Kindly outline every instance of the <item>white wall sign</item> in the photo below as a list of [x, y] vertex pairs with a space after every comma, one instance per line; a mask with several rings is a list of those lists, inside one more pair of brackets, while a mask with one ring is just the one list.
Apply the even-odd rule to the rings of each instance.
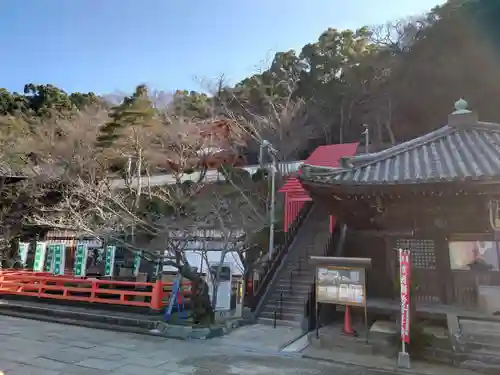
[[[230, 310], [231, 306], [232, 286], [232, 271], [230, 263], [224, 263], [221, 267], [219, 274], [219, 282], [217, 290], [217, 294], [215, 310], [217, 311], [224, 310]], [[208, 274], [206, 280], [208, 285], [210, 298], [213, 301], [214, 282], [219, 264], [218, 262], [209, 264], [209, 266], [212, 276], [211, 278]]]

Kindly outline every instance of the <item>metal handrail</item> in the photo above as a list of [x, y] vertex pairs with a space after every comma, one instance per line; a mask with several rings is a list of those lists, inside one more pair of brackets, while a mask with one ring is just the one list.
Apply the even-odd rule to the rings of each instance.
[[277, 329], [276, 328], [277, 312], [277, 311], [276, 307], [274, 310], [273, 319], [273, 328]]
[[280, 320], [283, 320], [283, 291], [281, 291], [280, 294]]
[[290, 288], [289, 294], [292, 295], [293, 293], [293, 270], [290, 271], [289, 282], [289, 290]]

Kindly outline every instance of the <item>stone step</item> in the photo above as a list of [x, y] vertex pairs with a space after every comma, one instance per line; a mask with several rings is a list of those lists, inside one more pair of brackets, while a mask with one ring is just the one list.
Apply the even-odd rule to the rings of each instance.
[[487, 321], [467, 319], [460, 319], [459, 322], [462, 333], [467, 334], [477, 334], [475, 333], [483, 334], [483, 333], [496, 335], [500, 336], [500, 321]]
[[[276, 320], [276, 325], [279, 326], [286, 326], [299, 328], [300, 326], [300, 322], [296, 321], [280, 320]], [[259, 317], [256, 321], [260, 324], [273, 325], [275, 320], [271, 319], [265, 318]]]
[[[296, 303], [304, 303], [306, 302], [308, 298], [308, 294], [292, 293], [283, 293], [283, 300], [284, 300]], [[279, 301], [280, 297], [280, 293], [279, 292], [275, 292], [269, 297], [269, 301]]]
[[126, 316], [121, 316], [110, 311], [96, 311], [86, 312], [81, 308], [40, 303], [32, 304], [26, 302], [1, 300], [0, 307], [0, 315], [2, 315], [45, 322], [72, 325], [96, 329], [101, 329], [120, 332], [126, 332], [147, 335], [186, 339], [202, 339], [216, 337], [220, 336], [224, 334], [224, 327], [204, 328], [192, 327], [188, 325], [169, 325], [162, 322], [161, 315], [156, 319], [152, 317], [147, 318], [147, 314], [136, 314], [136, 317], [132, 317], [133, 313]]
[[302, 312], [303, 311], [305, 306], [305, 302], [300, 302], [283, 300], [281, 304], [281, 306], [279, 301], [270, 301], [264, 308], [265, 311], [267, 309], [272, 310], [282, 308], [284, 312], [285, 309]]
[[[281, 312], [282, 311], [284, 315], [285, 313], [290, 314], [304, 314], [305, 308], [304, 310], [304, 306], [291, 305], [287, 306], [283, 305], [281, 308]], [[266, 306], [263, 311], [264, 312], [274, 313], [274, 309], [275, 310], [279, 313], [280, 312], [280, 307], [278, 306]]]
[[290, 267], [291, 268], [284, 269], [283, 273], [280, 275], [280, 279], [290, 279], [290, 275], [291, 273], [292, 280], [297, 279], [305, 278], [309, 278], [313, 279], [315, 274], [315, 270], [301, 269], [294, 268]]
[[279, 276], [280, 281], [281, 280], [285, 279], [290, 281], [290, 277], [293, 280], [300, 280], [306, 278], [308, 278], [312, 280], [314, 279], [314, 271], [304, 270], [301, 269], [300, 271], [295, 269], [285, 269]]
[[496, 366], [500, 366], [500, 356], [496, 353], [491, 353], [485, 350], [476, 350], [478, 351], [460, 353], [461, 358], [466, 361], [477, 361], [482, 363]]
[[319, 349], [325, 350], [340, 351], [344, 351], [358, 354], [363, 355], [374, 355], [373, 345], [367, 344], [364, 339], [357, 337], [346, 336], [342, 334], [339, 334], [332, 337], [328, 337], [320, 333], [319, 340], [316, 336], [314, 332], [313, 332], [308, 335], [308, 340], [312, 347]]
[[304, 307], [313, 284], [316, 270], [314, 266], [310, 264], [309, 256], [314, 255], [322, 255], [327, 242], [330, 235], [328, 229], [328, 221], [322, 218], [327, 216], [320, 206], [315, 206], [310, 214], [308, 218], [302, 225], [292, 248], [289, 249], [290, 253], [286, 263], [278, 276], [272, 290], [270, 290], [261, 314], [259, 318], [273, 319], [274, 311], [278, 312], [280, 299], [282, 299], [281, 313], [291, 318], [290, 319], [283, 317], [283, 319], [294, 321], [301, 318], [304, 312]]
[[[281, 315], [278, 309], [276, 312], [276, 316], [277, 320], [297, 321], [301, 321], [303, 315], [298, 313], [287, 313], [283, 312]], [[274, 318], [274, 310], [273, 312], [269, 311], [263, 311], [259, 317], [260, 318], [265, 318], [273, 320]]]
[[300, 268], [300, 269], [295, 266], [289, 266], [283, 270], [281, 276], [289, 278], [290, 273], [292, 273], [294, 279], [295, 278], [303, 275], [314, 276], [316, 270], [312, 269], [308, 269]]
[[299, 277], [304, 276], [314, 277], [315, 273], [314, 269], [295, 268], [297, 267], [288, 266], [290, 267], [284, 269], [283, 273], [281, 274], [281, 278], [285, 278], [289, 279], [291, 274], [294, 279]]
[[[288, 307], [296, 309], [299, 307], [302, 308], [305, 306], [306, 302], [305, 300], [291, 300], [283, 299], [282, 302], [281, 302], [284, 308], [288, 308]], [[265, 305], [273, 308], [277, 306], [279, 306], [280, 302], [279, 300], [272, 300], [274, 301], [269, 301], [269, 303]]]
[[308, 301], [307, 300], [307, 294], [302, 295], [296, 294], [298, 293], [292, 294], [285, 293], [281, 296], [278, 294], [270, 296], [266, 303], [267, 304], [287, 303], [290, 304], [303, 304]]
[[288, 289], [296, 287], [300, 289], [296, 289], [298, 290], [303, 289], [309, 289], [314, 286], [312, 282], [305, 281], [301, 282], [294, 282], [290, 283], [289, 281], [283, 280], [285, 281], [278, 282], [275, 287], [281, 288]]
[[489, 364], [476, 360], [465, 360], [459, 364], [459, 367], [469, 370], [475, 371], [482, 374], [492, 375], [496, 375], [500, 374], [500, 366], [496, 365]]
[[305, 287], [300, 286], [296, 286], [288, 287], [283, 286], [283, 287], [275, 289], [272, 293], [271, 295], [276, 297], [278, 299], [280, 295], [283, 295], [283, 297], [295, 295], [296, 296], [305, 297], [309, 295], [310, 291], [310, 289]]
[[290, 277], [290, 272], [285, 273], [280, 276], [279, 280], [285, 280], [289, 282], [291, 278], [292, 282], [304, 282], [306, 281], [311, 282], [314, 280], [314, 273], [310, 272], [312, 273], [301, 271], [301, 273], [300, 274], [294, 271]]
[[468, 347], [475, 349], [485, 348], [489, 348], [492, 350], [498, 350], [500, 354], [500, 335], [475, 333], [476, 334], [465, 334], [461, 337], [461, 341]]
[[482, 347], [484, 348], [477, 348], [470, 351], [468, 351], [468, 353], [476, 356], [485, 356], [486, 358], [490, 358], [492, 359], [499, 364], [500, 364], [500, 348], [488, 348]]
[[[314, 280], [314, 276], [306, 275], [305, 276], [297, 277], [292, 278], [291, 283], [293, 285], [306, 285], [310, 286], [313, 284]], [[277, 284], [290, 285], [290, 278], [288, 277], [282, 277], [277, 280]]]
[[300, 293], [296, 290], [292, 292], [293, 293], [282, 291], [284, 292], [276, 291], [270, 296], [269, 297], [268, 302], [275, 301], [275, 302], [279, 302], [280, 300], [285, 301], [292, 301], [296, 303], [300, 303], [305, 302], [308, 300], [308, 293]]

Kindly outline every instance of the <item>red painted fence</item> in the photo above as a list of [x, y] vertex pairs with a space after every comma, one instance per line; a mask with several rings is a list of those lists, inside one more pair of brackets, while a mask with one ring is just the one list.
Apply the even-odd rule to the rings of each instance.
[[[152, 283], [144, 282], [120, 281], [76, 278], [65, 276], [56, 276], [43, 272], [38, 272], [10, 270], [1, 270], [0, 275], [0, 295], [13, 295], [28, 296], [46, 299], [55, 299], [60, 300], [128, 306], [147, 307], [153, 310], [159, 310], [167, 304], [174, 283], [158, 281]], [[183, 298], [189, 298], [190, 292], [190, 283], [183, 283]]]

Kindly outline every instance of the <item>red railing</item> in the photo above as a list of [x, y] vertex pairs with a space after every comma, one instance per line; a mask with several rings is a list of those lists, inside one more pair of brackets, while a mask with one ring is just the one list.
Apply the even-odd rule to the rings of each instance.
[[[153, 310], [159, 310], [167, 304], [174, 283], [157, 281], [153, 283], [145, 282], [121, 281], [90, 279], [82, 279], [65, 276], [54, 276], [44, 272], [38, 273], [27, 271], [8, 270], [0, 272], [0, 295], [5, 294], [71, 301], [129, 306], [147, 307]], [[182, 293], [184, 298], [189, 298], [190, 292], [190, 283], [183, 283]]]

